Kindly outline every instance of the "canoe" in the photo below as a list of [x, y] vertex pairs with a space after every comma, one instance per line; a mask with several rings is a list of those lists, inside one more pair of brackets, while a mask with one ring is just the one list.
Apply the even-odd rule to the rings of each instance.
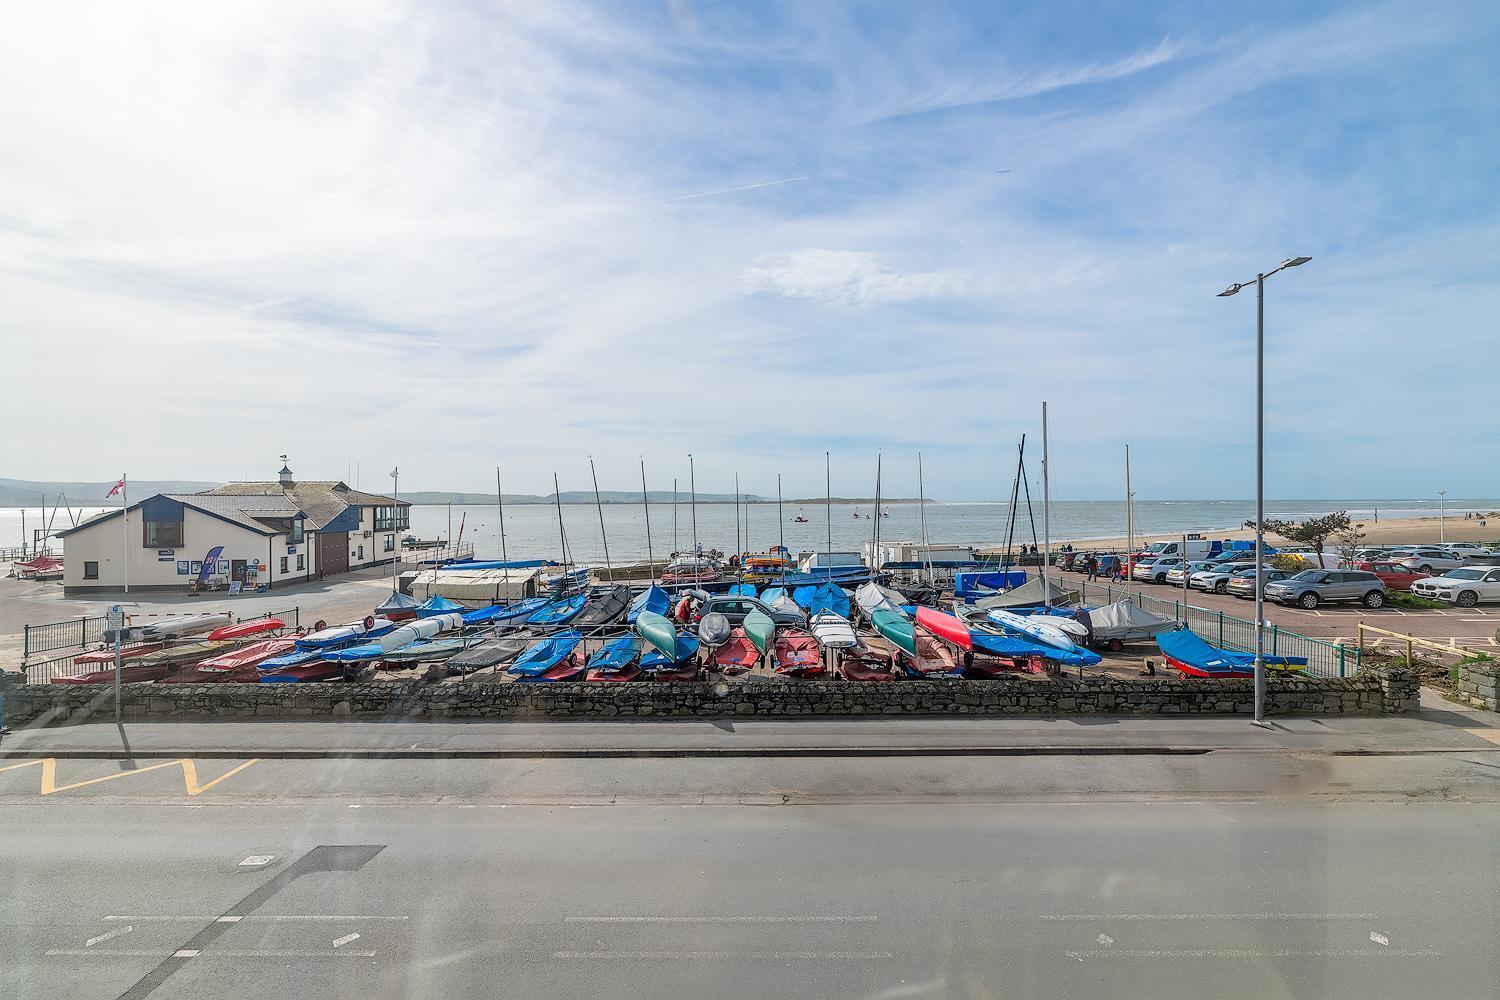
[[819, 647], [828, 648], [847, 649], [856, 645], [857, 641], [853, 628], [848, 619], [829, 611], [823, 611], [812, 615], [808, 625]]
[[566, 624], [581, 612], [587, 600], [587, 594], [580, 593], [570, 597], [561, 599], [546, 605], [526, 619], [527, 624], [542, 626], [552, 626]]
[[763, 650], [746, 632], [744, 628], [737, 628], [732, 631], [728, 640], [713, 651], [711, 662], [719, 672], [732, 675], [745, 672], [753, 668], [762, 656]]
[[457, 614], [467, 610], [467, 606], [438, 595], [433, 595], [417, 608], [417, 618], [425, 618], [447, 614]]
[[814, 589], [812, 594], [806, 602], [799, 601], [807, 610], [810, 616], [825, 612], [830, 612], [843, 618], [848, 619], [851, 607], [850, 596], [843, 588], [831, 583], [825, 583]]
[[774, 669], [777, 674], [798, 677], [811, 677], [823, 672], [824, 668], [816, 640], [811, 634], [797, 629], [788, 629], [778, 634], [772, 650]]
[[[641, 657], [640, 668], [648, 673], [670, 672], [675, 673], [686, 672], [690, 664], [694, 674], [697, 668], [695, 658], [700, 648], [700, 642], [696, 636], [682, 635], [676, 638], [675, 647], [671, 653], [665, 653], [659, 648], [654, 648], [648, 651]], [[682, 668], [677, 671], [672, 668]]]
[[958, 676], [963, 672], [953, 645], [927, 634], [917, 634], [915, 653], [903, 655], [899, 659], [907, 676], [927, 678], [938, 676]]
[[647, 611], [659, 615], [665, 615], [671, 606], [671, 598], [669, 593], [654, 583], [632, 601], [627, 614], [627, 623], [633, 625], [642, 612]]
[[635, 666], [641, 655], [642, 642], [637, 636], [626, 635], [612, 640], [590, 656], [587, 663], [591, 680], [595, 673], [616, 673]]
[[754, 598], [756, 597], [756, 589], [753, 584], [745, 583], [732, 584], [727, 592], [731, 596], [740, 596]]
[[971, 651], [973, 647], [970, 631], [957, 617], [923, 605], [916, 610], [916, 624], [933, 635], [952, 643], [965, 651]]
[[888, 610], [900, 612], [901, 608], [906, 602], [906, 598], [898, 592], [871, 581], [860, 585], [855, 592], [855, 602], [864, 618], [868, 620], [876, 610]]
[[622, 585], [615, 585], [598, 589], [589, 594], [583, 609], [572, 621], [573, 627], [581, 629], [592, 629], [611, 624], [624, 616], [631, 602], [629, 587]]
[[408, 595], [394, 589], [390, 596], [372, 611], [378, 617], [383, 617], [393, 621], [405, 621], [417, 617], [417, 611], [421, 606], [421, 602]]
[[[1254, 654], [1217, 648], [1211, 645], [1191, 631], [1184, 629], [1158, 634], [1156, 640], [1159, 648], [1169, 664], [1187, 677], [1254, 677]], [[1306, 657], [1264, 656], [1268, 669], [1287, 671], [1295, 671], [1307, 665]]]
[[241, 638], [257, 635], [267, 632], [280, 630], [285, 627], [283, 620], [275, 617], [265, 617], [241, 622], [216, 628], [207, 635], [208, 641]]
[[539, 677], [568, 658], [578, 648], [583, 638], [581, 632], [571, 629], [538, 641], [526, 650], [510, 667], [507, 672], [518, 677]]
[[449, 669], [464, 672], [494, 667], [514, 659], [536, 640], [536, 636], [530, 633], [520, 633], [486, 641], [456, 654], [445, 662]]
[[702, 645], [712, 649], [722, 645], [727, 642], [733, 630], [733, 626], [724, 614], [717, 612], [711, 612], [703, 617], [698, 626], [698, 636]]
[[386, 658], [387, 654], [407, 648], [416, 643], [434, 638], [440, 634], [461, 629], [465, 624], [462, 614], [446, 613], [411, 621], [382, 634], [367, 642], [324, 651], [324, 659], [350, 662]]
[[1066, 651], [1076, 650], [1076, 645], [1065, 631], [1045, 619], [1049, 616], [1023, 615], [997, 608], [986, 611], [988, 618], [1009, 632]]
[[909, 654], [915, 653], [916, 649], [915, 625], [903, 613], [882, 609], [874, 612], [871, 617], [871, 624], [880, 635], [899, 649]]
[[677, 641], [677, 631], [673, 622], [660, 614], [652, 612], [641, 612], [635, 623], [635, 631], [648, 643], [658, 651], [669, 657], [674, 655]]
[[743, 628], [747, 636], [760, 654], [764, 655], [774, 639], [776, 628], [774, 621], [767, 615], [758, 609], [754, 609], [746, 615], [743, 624]]
[[203, 634], [225, 625], [231, 624], [230, 617], [227, 613], [211, 613], [207, 614], [179, 615], [156, 620], [141, 626], [143, 637], [149, 639], [180, 637]]

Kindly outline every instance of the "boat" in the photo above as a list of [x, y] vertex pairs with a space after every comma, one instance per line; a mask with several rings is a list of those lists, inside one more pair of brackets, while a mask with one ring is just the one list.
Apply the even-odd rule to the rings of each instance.
[[634, 679], [640, 672], [638, 661], [641, 655], [642, 642], [638, 637], [627, 635], [611, 640], [588, 658], [586, 679], [592, 682], [615, 681], [626, 681]]
[[733, 626], [724, 614], [717, 612], [711, 612], [703, 617], [698, 626], [698, 636], [702, 644], [710, 649], [714, 649], [728, 641], [733, 630]]
[[809, 629], [821, 648], [847, 649], [856, 645], [857, 641], [853, 628], [849, 620], [830, 611], [821, 611], [812, 615], [809, 621]]
[[390, 596], [373, 610], [374, 615], [396, 622], [409, 620], [416, 617], [422, 602], [411, 596], [394, 589]]
[[714, 582], [720, 577], [717, 565], [707, 557], [690, 558], [673, 561], [664, 569], [661, 580], [665, 584], [672, 586], [691, 585]]
[[671, 598], [669, 593], [654, 583], [633, 600], [628, 610], [626, 619], [628, 624], [633, 625], [641, 613], [647, 611], [664, 616], [671, 606]]
[[953, 645], [947, 641], [925, 633], [917, 633], [914, 637], [914, 652], [900, 654], [899, 661], [904, 671], [908, 676], [924, 678], [939, 676], [960, 676], [963, 670]]
[[[170, 664], [146, 664], [134, 663], [129, 665], [121, 665], [120, 678], [123, 683], [155, 681], [165, 678], [173, 670]], [[83, 685], [99, 683], [113, 683], [116, 671], [112, 668], [94, 671], [79, 675], [52, 678], [50, 683], [60, 685]]]
[[640, 669], [654, 680], [675, 681], [696, 679], [698, 674], [696, 658], [700, 645], [698, 637], [690, 635], [676, 636], [675, 644], [669, 653], [658, 647], [645, 652], [640, 661]]
[[211, 613], [166, 617], [140, 627], [144, 639], [177, 638], [207, 633], [222, 626], [231, 624], [230, 615], [226, 613]]
[[591, 573], [591, 567], [585, 566], [578, 566], [543, 579], [542, 583], [554, 597], [561, 597], [571, 595], [586, 590], [589, 584]]
[[916, 649], [916, 636], [914, 622], [902, 613], [885, 609], [881, 609], [874, 612], [871, 617], [871, 624], [877, 633], [899, 650], [909, 654], [914, 653]]
[[296, 649], [303, 650], [333, 648], [366, 638], [381, 635], [395, 628], [395, 624], [386, 619], [368, 617], [362, 622], [321, 628], [296, 640]]
[[857, 588], [854, 595], [855, 603], [866, 620], [877, 610], [889, 610], [905, 614], [901, 610], [907, 599], [898, 592], [872, 581], [868, 581]]
[[764, 584], [776, 581], [786, 572], [794, 566], [794, 562], [780, 547], [773, 547], [770, 553], [765, 555], [756, 554], [747, 556], [741, 561], [740, 572], [741, 578], [750, 582]]
[[886, 682], [898, 679], [898, 675], [893, 671], [892, 656], [888, 653], [877, 649], [863, 642], [859, 642], [853, 647], [842, 651], [840, 655], [839, 672], [846, 680], [856, 682]]
[[226, 653], [203, 660], [162, 679], [162, 683], [206, 683], [227, 682], [256, 683], [259, 678], [258, 666], [263, 662], [291, 651], [295, 644], [292, 638], [272, 638], [242, 646]]
[[269, 658], [258, 665], [258, 670], [262, 676], [266, 674], [314, 663], [322, 662], [322, 650], [318, 649], [308, 650], [297, 649], [294, 644], [294, 649], [286, 653]]
[[[115, 650], [111, 648], [102, 649], [81, 654], [73, 658], [72, 663], [76, 665], [85, 664], [104, 663], [113, 664], [115, 657]], [[136, 659], [147, 654], [165, 648], [165, 643], [154, 643], [121, 648], [120, 659], [124, 661]]]
[[733, 583], [729, 588], [727, 593], [732, 596], [740, 596], [754, 598], [758, 595], [756, 589], [752, 583]]
[[498, 618], [506, 616], [509, 610], [506, 605], [497, 604], [462, 612], [460, 616], [466, 626], [491, 625]]
[[758, 609], [753, 609], [746, 615], [742, 627], [747, 637], [763, 657], [773, 642], [776, 632], [776, 628], [773, 618]]
[[578, 593], [573, 596], [554, 601], [541, 608], [526, 619], [526, 624], [540, 626], [553, 626], [566, 624], [581, 612], [587, 600], [587, 593]]
[[1087, 611], [1089, 636], [1092, 645], [1105, 647], [1112, 651], [1120, 651], [1126, 642], [1150, 639], [1162, 632], [1173, 629], [1177, 623], [1145, 610], [1129, 599]]
[[325, 650], [322, 655], [325, 659], [343, 662], [353, 662], [376, 659], [390, 659], [392, 654], [424, 641], [429, 640], [443, 633], [462, 629], [466, 624], [461, 614], [449, 613], [413, 620], [360, 644]]
[[810, 519], [800, 514], [793, 518], [794, 523], [808, 523]]
[[535, 613], [551, 603], [546, 597], [533, 597], [509, 604], [497, 606], [502, 609], [491, 614], [486, 619], [492, 626], [497, 628], [518, 626]]
[[1077, 604], [1081, 599], [1080, 593], [1049, 580], [1045, 586], [1039, 577], [1024, 583], [1018, 587], [972, 601], [977, 607], [1011, 609], [1023, 607]]
[[538, 641], [528, 649], [508, 668], [507, 673], [523, 681], [556, 681], [576, 679], [583, 673], [584, 663], [580, 650], [583, 637], [581, 631], [570, 629]]
[[974, 653], [978, 656], [986, 656], [1027, 662], [1039, 659], [1067, 666], [1094, 666], [1102, 661], [1098, 654], [1079, 645], [1067, 650], [1006, 631], [1004, 627], [991, 620], [984, 609], [966, 608], [960, 611], [961, 616], [970, 629]]
[[219, 640], [215, 641], [203, 641], [175, 646], [167, 646], [154, 652], [143, 655], [136, 662], [144, 666], [154, 665], [176, 667], [197, 662], [233, 649], [240, 645], [234, 640]]
[[773, 611], [778, 611], [796, 615], [801, 619], [806, 619], [806, 611], [784, 588], [779, 586], [769, 588], [763, 593], [760, 599], [765, 606]]
[[445, 660], [454, 655], [483, 642], [477, 637], [454, 637], [448, 638], [426, 639], [414, 642], [378, 655], [372, 659], [378, 660], [381, 666], [401, 669], [418, 664]]
[[660, 614], [652, 612], [643, 612], [636, 620], [634, 627], [637, 634], [658, 651], [668, 656], [675, 655], [677, 636], [676, 627], [671, 620]]
[[1068, 633], [1049, 620], [1049, 616], [1023, 615], [997, 608], [986, 609], [986, 615], [991, 621], [1012, 633], [1066, 651], [1070, 651], [1078, 648]]
[[468, 610], [467, 606], [441, 596], [434, 594], [419, 606], [417, 613], [417, 618], [425, 618], [447, 614], [457, 614]]
[[596, 589], [589, 594], [582, 610], [571, 622], [574, 627], [584, 630], [599, 628], [616, 622], [626, 614], [631, 602], [630, 589], [623, 585], [612, 585]]
[[346, 664], [318, 659], [318, 660], [268, 671], [260, 669], [259, 683], [312, 683], [344, 680], [346, 676]]
[[810, 616], [823, 612], [830, 612], [845, 619], [849, 617], [851, 606], [849, 593], [842, 588], [832, 583], [824, 583], [812, 589], [806, 600], [802, 600], [802, 594], [807, 588], [798, 588], [794, 595], [799, 605], [806, 608]]
[[285, 627], [283, 620], [275, 617], [265, 617], [257, 619], [243, 621], [229, 625], [221, 626], [208, 633], [207, 640], [217, 640], [249, 637], [267, 632], [278, 631]]
[[915, 619], [916, 625], [933, 635], [953, 644], [966, 651], [971, 651], [973, 647], [970, 631], [962, 621], [953, 615], [923, 606], [916, 610]]
[[[1213, 646], [1188, 629], [1159, 633], [1155, 638], [1158, 646], [1168, 664], [1186, 676], [1198, 677], [1243, 678], [1254, 676], [1254, 653], [1232, 651]], [[1306, 657], [1268, 655], [1264, 657], [1266, 668], [1294, 672], [1307, 665]]]
[[718, 672], [728, 675], [743, 673], [752, 669], [761, 658], [764, 648], [749, 636], [745, 628], [735, 628], [731, 632], [727, 640], [713, 649], [710, 661]]
[[491, 639], [457, 653], [446, 661], [446, 666], [461, 673], [497, 667], [514, 659], [536, 640], [536, 636], [528, 631]]
[[791, 677], [808, 678], [822, 674], [825, 670], [817, 642], [813, 635], [799, 629], [787, 629], [778, 633], [772, 648], [773, 669], [778, 674]]

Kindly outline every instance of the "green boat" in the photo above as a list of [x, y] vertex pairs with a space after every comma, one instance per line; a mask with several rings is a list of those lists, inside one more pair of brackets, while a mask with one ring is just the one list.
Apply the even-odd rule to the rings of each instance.
[[909, 654], [915, 655], [916, 650], [915, 631], [913, 622], [901, 613], [887, 609], [878, 609], [871, 614], [871, 623], [881, 636]]
[[653, 647], [674, 662], [677, 650], [677, 631], [672, 621], [662, 615], [648, 611], [643, 611], [636, 617], [635, 626], [637, 633]]
[[743, 626], [745, 633], [763, 657], [766, 653], [768, 648], [774, 640], [776, 629], [774, 622], [768, 615], [758, 609], [754, 609], [749, 612], [744, 619]]

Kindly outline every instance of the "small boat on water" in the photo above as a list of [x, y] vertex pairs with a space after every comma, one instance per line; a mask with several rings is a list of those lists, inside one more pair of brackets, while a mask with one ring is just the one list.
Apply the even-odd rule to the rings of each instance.
[[243, 621], [229, 625], [221, 626], [208, 633], [207, 640], [217, 640], [243, 638], [281, 630], [285, 627], [283, 620], [275, 616]]
[[582, 611], [587, 600], [587, 594], [579, 593], [574, 596], [560, 599], [546, 605], [526, 619], [527, 624], [537, 626], [555, 626], [567, 624]]
[[800, 514], [793, 518], [794, 523], [808, 523], [810, 519]]
[[716, 670], [721, 673], [731, 676], [749, 671], [760, 661], [764, 649], [751, 639], [744, 628], [734, 628], [726, 641], [713, 649], [710, 660]]
[[575, 629], [570, 629], [534, 643], [506, 671], [520, 681], [536, 682], [573, 680], [580, 678], [584, 669], [584, 659], [580, 649], [583, 638], [582, 633]]
[[622, 682], [635, 679], [641, 672], [638, 663], [642, 649], [642, 643], [639, 637], [628, 635], [611, 640], [588, 658], [586, 679], [591, 682]]
[[777, 674], [799, 678], [810, 678], [823, 674], [825, 669], [817, 642], [813, 635], [800, 629], [785, 629], [777, 635], [772, 648], [773, 669]]
[[654, 583], [631, 602], [626, 619], [628, 624], [634, 625], [641, 612], [649, 612], [660, 615], [665, 615], [671, 606], [671, 598], [669, 593]]
[[631, 602], [629, 587], [622, 585], [614, 585], [596, 589], [589, 594], [582, 610], [571, 622], [573, 627], [583, 630], [600, 628], [616, 622], [626, 614]]
[[382, 617], [394, 622], [405, 621], [415, 618], [422, 603], [415, 598], [394, 589], [390, 596], [373, 610], [376, 617]]

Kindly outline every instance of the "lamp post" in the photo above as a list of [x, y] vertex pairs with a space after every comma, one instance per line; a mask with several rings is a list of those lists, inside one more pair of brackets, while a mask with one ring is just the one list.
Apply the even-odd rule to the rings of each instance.
[[[392, 506], [392, 525], [394, 540], [393, 558], [392, 562], [393, 570], [393, 594], [399, 593], [399, 568], [401, 557], [401, 538], [400, 531], [396, 527], [399, 521], [399, 504]], [[393, 499], [399, 501], [399, 469], [397, 465], [389, 474], [393, 481]]]
[[1446, 491], [1437, 491], [1440, 498], [1440, 544], [1446, 544], [1445, 523], [1445, 501]]
[[[1258, 274], [1255, 280], [1257, 300], [1256, 355], [1256, 429], [1255, 466], [1256, 496], [1255, 537], [1255, 629], [1256, 647], [1254, 665], [1254, 724], [1264, 726], [1266, 683], [1264, 652], [1264, 540], [1263, 531], [1264, 509], [1264, 280], [1285, 269], [1302, 265], [1310, 261], [1311, 257], [1299, 256], [1286, 259], [1271, 271]], [[1233, 296], [1249, 282], [1230, 284], [1218, 297]]]

